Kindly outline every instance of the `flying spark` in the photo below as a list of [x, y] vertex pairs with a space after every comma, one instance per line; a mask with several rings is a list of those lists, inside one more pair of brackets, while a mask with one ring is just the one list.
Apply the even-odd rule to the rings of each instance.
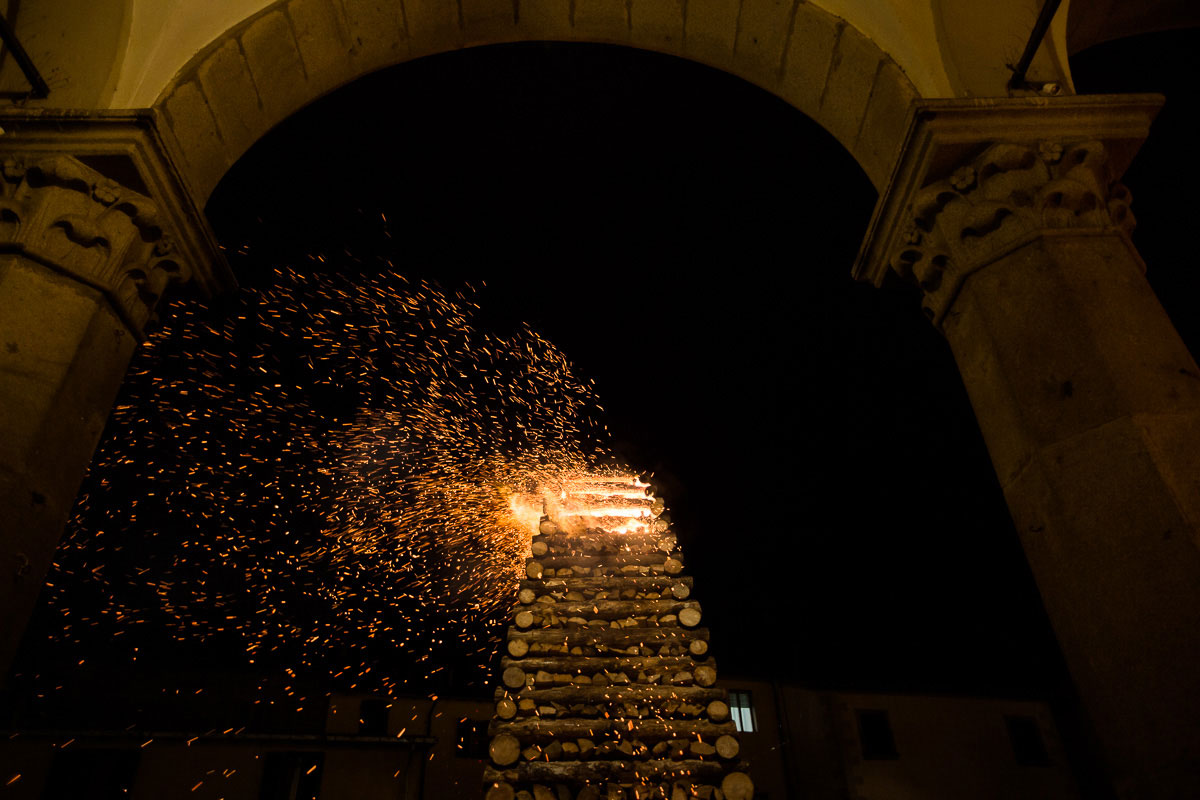
[[[473, 289], [450, 291], [385, 269], [374, 275], [330, 273], [319, 256], [312, 271], [278, 267], [266, 285], [242, 289], [222, 315], [185, 301], [137, 354], [46, 584], [46, 603], [63, 623], [52, 632], [56, 645], [80, 646], [104, 636], [113, 648], [127, 631], [164, 630], [179, 642], [222, 644], [252, 664], [276, 664], [289, 676], [316, 673], [338, 685], [388, 693], [430, 679], [444, 667], [446, 653], [478, 667], [475, 682], [486, 677], [529, 545], [530, 527], [555, 499], [547, 486], [600, 489], [610, 458], [591, 383], [576, 377], [563, 353], [527, 326], [503, 335], [479, 329]], [[611, 499], [604, 518], [632, 529], [648, 522], [645, 497]], [[129, 659], [139, 655], [130, 636]]]

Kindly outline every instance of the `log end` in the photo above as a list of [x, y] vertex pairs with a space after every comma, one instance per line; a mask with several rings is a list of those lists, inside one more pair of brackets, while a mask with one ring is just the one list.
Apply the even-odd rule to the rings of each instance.
[[489, 787], [485, 795], [485, 800], [514, 800], [515, 794], [514, 788], [509, 784], [505, 782], [496, 782]]
[[519, 667], [515, 666], [510, 666], [504, 670], [502, 677], [503, 683], [510, 688], [515, 689], [524, 687], [526, 683], [526, 678], [525, 671]]
[[740, 750], [740, 742], [733, 736], [727, 734], [719, 737], [715, 744], [716, 751], [723, 759], [731, 759], [737, 756]]
[[519, 740], [510, 734], [499, 734], [491, 740], [489, 747], [489, 754], [494, 763], [501, 766], [507, 766], [513, 764], [519, 759], [521, 750]]
[[503, 698], [496, 703], [496, 714], [500, 719], [509, 720], [513, 719], [517, 713], [517, 706], [515, 702], [509, 698]]
[[730, 718], [730, 710], [728, 704], [721, 700], [713, 700], [708, 705], [706, 710], [709, 719], [715, 722], [722, 722]]
[[754, 789], [753, 783], [749, 776], [741, 772], [732, 772], [725, 776], [721, 783], [721, 789], [727, 800], [749, 800], [753, 797]]

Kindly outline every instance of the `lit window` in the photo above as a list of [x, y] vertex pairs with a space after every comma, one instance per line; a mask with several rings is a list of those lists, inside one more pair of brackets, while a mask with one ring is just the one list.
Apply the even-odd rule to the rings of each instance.
[[742, 732], [753, 732], [757, 729], [750, 691], [730, 691], [729, 696], [729, 703], [731, 715], [737, 731]]
[[895, 759], [899, 757], [887, 711], [874, 709], [857, 709], [856, 713], [862, 756], [863, 760], [876, 760]]

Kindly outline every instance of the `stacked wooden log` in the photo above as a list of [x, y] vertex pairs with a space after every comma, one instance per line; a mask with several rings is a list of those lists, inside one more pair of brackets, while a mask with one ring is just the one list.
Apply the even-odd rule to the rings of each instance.
[[502, 659], [502, 686], [496, 690], [496, 713], [489, 729], [491, 765], [484, 772], [486, 800], [685, 800], [750, 800], [754, 791], [743, 762], [725, 691], [716, 687], [716, 668], [708, 654], [708, 630], [701, 627], [701, 608], [692, 595], [692, 578], [685, 576], [676, 538], [662, 523], [643, 533], [612, 533], [596, 527], [570, 534], [545, 517], [533, 541]]

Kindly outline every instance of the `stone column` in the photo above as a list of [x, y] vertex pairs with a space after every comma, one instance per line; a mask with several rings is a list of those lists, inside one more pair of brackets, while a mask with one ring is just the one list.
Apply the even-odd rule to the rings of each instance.
[[1102, 749], [1115, 790], [1121, 798], [1200, 797], [1200, 371], [1144, 279], [1144, 266], [1130, 240], [1133, 223], [1128, 194], [1117, 182], [1149, 126], [1160, 100], [1146, 97], [1080, 97], [1061, 100], [941, 101], [917, 106], [905, 152], [878, 209], [855, 272], [878, 283], [889, 269], [915, 281], [922, 290], [924, 311], [952, 348], [1041, 594]]
[[[204, 226], [181, 227], [179, 197], [162, 202], [164, 172], [148, 157], [146, 125], [91, 124], [87, 129], [44, 119], [22, 123], [5, 118], [5, 138], [0, 140], [0, 610], [0, 681], [8, 669], [52, 559], [54, 551], [134, 349], [144, 336], [160, 297], [171, 285], [187, 283], [199, 272], [201, 288], [221, 261], [212, 248], [203, 246]], [[138, 185], [139, 192], [80, 160], [90, 161]], [[67, 154], [74, 144], [81, 157]], [[146, 195], [158, 187], [159, 199]]]

